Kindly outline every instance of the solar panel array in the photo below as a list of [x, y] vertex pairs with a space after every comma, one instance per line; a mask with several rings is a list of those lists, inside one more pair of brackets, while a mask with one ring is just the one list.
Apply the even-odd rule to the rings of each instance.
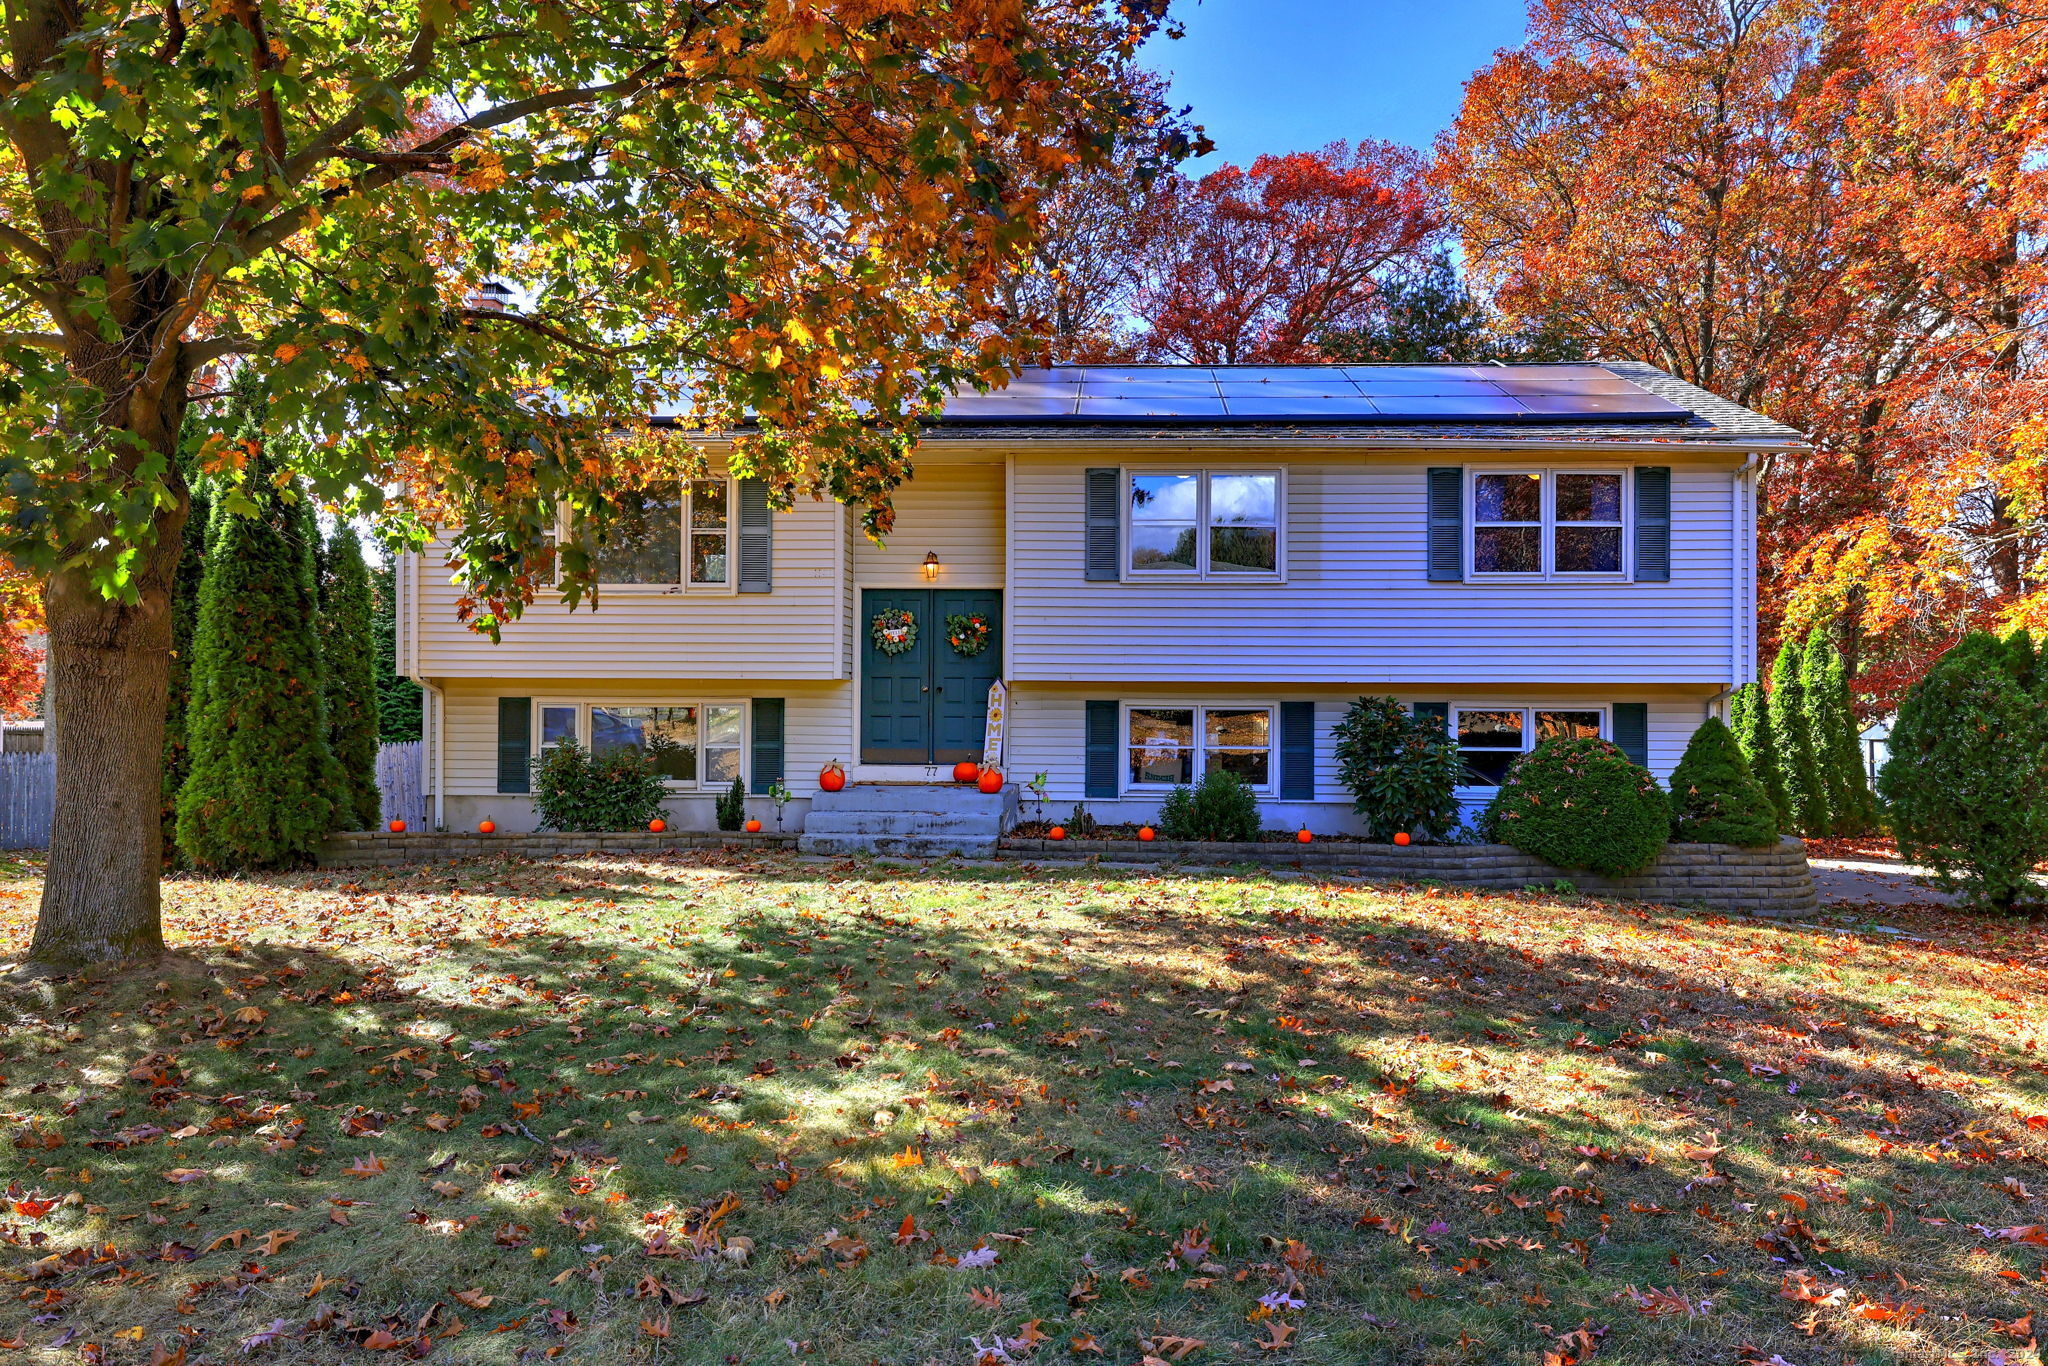
[[1430, 423], [1566, 423], [1592, 421], [1670, 421], [1690, 418], [1690, 412], [1597, 365], [1483, 366], [1479, 365], [1089, 366], [1026, 369], [1001, 391], [985, 394], [963, 391], [947, 399], [942, 421], [964, 423], [1136, 422], [1146, 424], [1256, 422]]

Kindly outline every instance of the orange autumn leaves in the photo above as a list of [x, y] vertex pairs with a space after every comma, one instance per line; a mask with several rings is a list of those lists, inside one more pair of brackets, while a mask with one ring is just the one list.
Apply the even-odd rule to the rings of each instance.
[[1815, 454], [1764, 459], [1765, 637], [1839, 619], [1878, 709], [1961, 631], [1979, 625], [2048, 627], [2048, 389], [2039, 343], [2048, 171], [2031, 152], [2048, 128], [2048, 32], [2008, 7], [1957, 0], [1887, 0], [1863, 7], [1780, 0], [1731, 7], [1705, 0], [1542, 0], [1522, 45], [1475, 76], [1456, 124], [1440, 140], [1433, 172], [1475, 274], [1511, 316], [1558, 320], [1596, 355], [1641, 358], [1813, 434]]

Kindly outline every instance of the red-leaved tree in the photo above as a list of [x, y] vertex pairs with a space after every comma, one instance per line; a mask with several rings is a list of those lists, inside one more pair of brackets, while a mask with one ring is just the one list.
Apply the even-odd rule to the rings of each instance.
[[1442, 225], [1416, 153], [1388, 142], [1333, 143], [1319, 151], [1261, 156], [1247, 170], [1229, 164], [1197, 180], [1175, 177], [1164, 182], [1150, 209], [1157, 219], [1147, 230], [1148, 253], [1135, 307], [1145, 326], [1136, 348], [1149, 358], [1206, 364], [1283, 363], [1316, 359], [1315, 339], [1324, 332], [1356, 326], [1370, 315], [1377, 277], [1389, 268], [1423, 262], [1441, 239]]

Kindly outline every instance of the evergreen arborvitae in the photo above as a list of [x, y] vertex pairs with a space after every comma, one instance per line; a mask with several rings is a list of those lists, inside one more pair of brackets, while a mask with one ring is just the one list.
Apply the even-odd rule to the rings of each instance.
[[[178, 797], [177, 839], [186, 859], [198, 866], [227, 870], [288, 867], [309, 863], [320, 839], [332, 828], [340, 774], [328, 746], [312, 548], [317, 535], [309, 505], [295, 483], [275, 478], [282, 465], [261, 444], [245, 470], [243, 489], [233, 498], [216, 495], [193, 654], [193, 684], [188, 727], [192, 769]], [[262, 427], [260, 399], [254, 427]]]
[[1770, 716], [1791, 812], [1791, 828], [1801, 836], [1820, 837], [1828, 833], [1828, 807], [1813, 741], [1803, 682], [1803, 650], [1801, 641], [1787, 640], [1782, 644], [1771, 671]]
[[166, 862], [177, 862], [176, 807], [178, 794], [191, 769], [188, 730], [191, 690], [191, 663], [205, 563], [205, 551], [212, 505], [201, 472], [201, 455], [208, 437], [218, 431], [229, 440], [237, 440], [248, 421], [250, 401], [258, 396], [250, 380], [240, 379], [230, 387], [226, 408], [217, 418], [195, 408], [187, 409], [177, 457], [189, 494], [189, 512], [182, 534], [182, 547], [171, 594], [172, 643], [169, 664], [162, 772], [160, 782], [163, 847]]
[[1668, 783], [1674, 840], [1758, 847], [1775, 844], [1779, 833], [1777, 815], [1762, 784], [1756, 780], [1732, 732], [1717, 718], [1709, 718], [1697, 729]]
[[1764, 790], [1776, 814], [1778, 828], [1782, 831], [1792, 827], [1792, 808], [1782, 766], [1782, 755], [1771, 720], [1769, 699], [1761, 683], [1753, 682], [1738, 688], [1731, 699], [1731, 728], [1753, 774]]
[[1825, 699], [1824, 713], [1827, 727], [1828, 753], [1825, 762], [1831, 777], [1831, 823], [1837, 836], [1860, 836], [1870, 834], [1877, 826], [1876, 802], [1864, 761], [1860, 729], [1857, 723], [1846, 663], [1839, 649], [1829, 642], [1820, 685]]
[[376, 779], [379, 724], [369, 575], [356, 534], [346, 522], [338, 522], [325, 548], [320, 627], [329, 746], [340, 771], [341, 784], [335, 794], [335, 819], [344, 829], [371, 830], [381, 821], [381, 801]]
[[388, 559], [371, 572], [378, 700], [379, 739], [386, 743], [417, 741], [422, 738], [422, 690], [416, 682], [396, 671], [396, 562]]
[[[1842, 661], [1826, 629], [1817, 629], [1808, 637], [1801, 652], [1800, 673], [1803, 706], [1819, 784], [1826, 807], [1826, 825], [1819, 833], [1841, 837], [1863, 833], [1859, 826], [1855, 785], [1859, 775], [1845, 767], [1845, 759], [1853, 764], [1854, 731]], [[1845, 755], [1845, 741], [1851, 752]]]

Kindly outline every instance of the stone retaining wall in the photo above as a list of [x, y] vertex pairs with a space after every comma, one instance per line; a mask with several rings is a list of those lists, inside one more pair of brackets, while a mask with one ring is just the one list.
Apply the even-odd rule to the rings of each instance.
[[319, 866], [335, 868], [397, 866], [483, 857], [537, 858], [589, 854], [649, 854], [701, 849], [792, 849], [796, 843], [796, 834], [688, 831], [643, 832], [545, 833], [410, 832], [399, 834], [380, 832], [352, 832], [329, 835], [315, 856]]
[[1337, 872], [1376, 881], [1438, 882], [1506, 890], [1552, 886], [1562, 879], [1580, 892], [1599, 896], [1705, 906], [1719, 910], [1774, 917], [1794, 917], [1812, 913], [1818, 905], [1802, 841], [1787, 837], [1774, 848], [1752, 849], [1716, 844], [1670, 843], [1645, 873], [1616, 878], [1560, 869], [1504, 844], [1394, 846], [1330, 841], [1300, 844], [1065, 839], [1059, 840], [1004, 838], [998, 852], [999, 859], [1071, 862], [1094, 860], [1157, 863], [1247, 863], [1259, 866]]

